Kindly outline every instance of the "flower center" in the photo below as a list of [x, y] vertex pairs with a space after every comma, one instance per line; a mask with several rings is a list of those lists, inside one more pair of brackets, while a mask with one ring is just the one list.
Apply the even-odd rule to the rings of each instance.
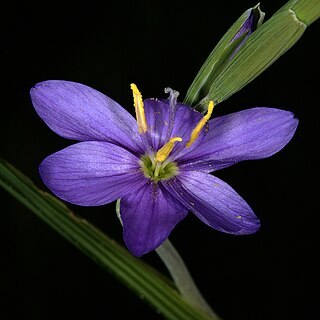
[[150, 155], [145, 155], [140, 158], [140, 159], [139, 163], [142, 171], [145, 177], [154, 181], [155, 182], [157, 182], [161, 180], [167, 180], [177, 175], [179, 171], [177, 164], [174, 162], [162, 162], [164, 163], [157, 161], [153, 160], [155, 159], [154, 155], [148, 156]]
[[[165, 91], [170, 93], [169, 102], [169, 116], [170, 120], [168, 125], [169, 127], [167, 134], [166, 140], [169, 140], [155, 153], [151, 154], [150, 148], [146, 148], [150, 151], [141, 157], [139, 161], [140, 167], [145, 177], [155, 182], [162, 180], [166, 180], [171, 178], [178, 174], [179, 169], [176, 163], [168, 160], [168, 158], [177, 142], [182, 142], [182, 138], [178, 136], [171, 137], [175, 115], [175, 108], [176, 106], [178, 93], [170, 89], [166, 89]], [[136, 85], [132, 82], [131, 87], [133, 95], [134, 105], [136, 114], [136, 118], [140, 135], [145, 139], [149, 130], [146, 118], [143, 99], [141, 94]], [[214, 101], [209, 101], [207, 114], [202, 117], [196, 126], [192, 131], [189, 140], [185, 143], [185, 148], [189, 148], [198, 138], [201, 131], [210, 118], [214, 107]]]

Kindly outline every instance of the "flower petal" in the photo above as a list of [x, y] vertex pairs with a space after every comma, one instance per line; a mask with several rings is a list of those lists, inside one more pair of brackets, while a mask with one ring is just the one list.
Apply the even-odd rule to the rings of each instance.
[[122, 197], [121, 202], [121, 217], [124, 229], [124, 240], [129, 250], [136, 256], [140, 256], [155, 249], [165, 241], [177, 223], [179, 222], [187, 215], [188, 211], [183, 205], [174, 198], [159, 184], [148, 183], [138, 191]]
[[213, 228], [223, 232], [240, 235], [241, 234], [250, 234], [256, 232], [259, 228], [260, 224], [258, 219], [245, 201], [227, 184], [218, 178], [206, 173], [191, 171], [186, 171], [179, 174], [176, 178], [167, 180], [164, 185], [170, 193], [174, 196], [191, 211], [202, 221]]
[[151, 147], [156, 151], [162, 147], [166, 142], [167, 135], [169, 128], [169, 105], [166, 100], [165, 102], [155, 99], [144, 99], [144, 105], [147, 124], [148, 128], [147, 134]]
[[33, 105], [39, 115], [53, 131], [65, 138], [83, 141], [93, 140], [100, 141], [109, 141], [139, 153], [142, 145], [141, 139], [138, 133], [136, 121], [131, 114], [130, 114], [117, 103], [108, 97], [96, 90], [82, 84], [66, 81], [51, 80], [39, 83], [32, 88], [30, 93]]
[[183, 142], [176, 145], [177, 146], [172, 152], [171, 156], [174, 160], [182, 154], [187, 153], [197, 148], [197, 147], [201, 142], [206, 134], [206, 129], [202, 129], [198, 137], [191, 147], [186, 148], [185, 144], [189, 141], [192, 132], [202, 118], [203, 116], [201, 113], [186, 105], [182, 104], [177, 104], [178, 108], [177, 109], [173, 128], [172, 133], [172, 137], [177, 136], [181, 137], [183, 140]]
[[272, 108], [259, 107], [245, 110], [211, 120], [209, 124], [210, 128], [208, 133], [205, 137], [200, 145], [189, 153], [181, 157], [179, 161], [181, 169], [188, 170], [200, 170], [206, 172], [211, 172], [231, 165], [240, 161], [266, 158], [281, 150], [292, 138], [298, 125], [298, 121], [291, 112]]
[[128, 151], [118, 146], [105, 142], [80, 142], [66, 148], [47, 157], [41, 164], [39, 168], [40, 174], [47, 187], [55, 194], [62, 199], [75, 204], [86, 206], [96, 206], [105, 204], [113, 201], [139, 188], [147, 182], [140, 169], [138, 162], [138, 158]]
[[[173, 126], [172, 131], [169, 129], [170, 119], [170, 114], [169, 100], [146, 99], [144, 102], [148, 130], [147, 134], [151, 145], [155, 151], [159, 150], [171, 137], [180, 137], [184, 140], [180, 143], [177, 143], [172, 152], [170, 157], [174, 158], [182, 150], [188, 152], [194, 148], [192, 147], [186, 150], [185, 145], [190, 138], [192, 131], [203, 116], [198, 112], [186, 105], [179, 103], [176, 106], [175, 118], [173, 122]], [[203, 137], [204, 133], [202, 132], [199, 137], [199, 142]], [[168, 135], [169, 130], [172, 132]]]

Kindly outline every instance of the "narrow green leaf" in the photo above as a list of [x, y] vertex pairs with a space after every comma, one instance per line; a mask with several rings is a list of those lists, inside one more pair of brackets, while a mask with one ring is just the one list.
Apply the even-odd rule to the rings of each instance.
[[142, 297], [167, 319], [178, 320], [190, 320], [194, 319], [205, 320], [210, 320], [208, 316], [186, 303], [179, 294], [171, 282], [162, 275], [141, 260], [134, 257], [123, 247], [108, 237], [89, 223], [73, 214], [62, 202], [50, 195], [38, 189], [29, 179], [7, 162], [0, 158], [0, 185], [44, 221], [97, 263], [107, 270], [137, 294]]

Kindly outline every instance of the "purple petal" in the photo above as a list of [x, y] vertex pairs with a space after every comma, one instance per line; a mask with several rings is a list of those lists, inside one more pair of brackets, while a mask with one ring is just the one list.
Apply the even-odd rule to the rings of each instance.
[[238, 44], [237, 45], [233, 50], [229, 59], [230, 61], [235, 56], [240, 49], [246, 42], [251, 34], [262, 24], [265, 14], [261, 11], [258, 4], [257, 6], [246, 11], [247, 17], [236, 34], [231, 40], [230, 43], [232, 43], [238, 40]]
[[291, 112], [270, 108], [259, 107], [245, 110], [211, 120], [209, 124], [209, 132], [198, 147], [179, 159], [181, 169], [188, 170], [198, 170], [206, 172], [210, 172], [227, 167], [240, 161], [266, 158], [281, 150], [292, 138], [298, 125], [298, 121]]
[[244, 21], [239, 30], [236, 34], [232, 39], [231, 42], [233, 42], [241, 37], [242, 37], [248, 34], [251, 34], [256, 26], [255, 27], [254, 20], [254, 11], [251, 9], [250, 9], [247, 11], [248, 15], [247, 19]]
[[30, 91], [31, 99], [36, 111], [39, 115], [53, 131], [65, 138], [76, 140], [85, 141], [95, 140], [98, 141], [108, 141], [125, 147], [136, 152], [141, 152], [142, 148], [142, 143], [137, 128], [137, 124], [134, 118], [116, 102], [96, 90], [82, 84], [66, 81], [51, 80], [39, 83]]
[[231, 43], [241, 38], [243, 38], [242, 39], [239, 44], [235, 47], [229, 58], [229, 61], [233, 59], [240, 49], [244, 45], [256, 26], [254, 23], [255, 19], [254, 18], [253, 10], [251, 8], [251, 11], [248, 17], [242, 25], [236, 35], [232, 38]]
[[165, 102], [159, 100], [153, 99], [145, 99], [144, 102], [145, 112], [148, 129], [147, 134], [149, 142], [155, 152], [159, 149], [167, 142], [166, 139], [169, 128], [169, 105], [166, 100]]
[[182, 172], [175, 178], [167, 180], [164, 184], [168, 191], [174, 196], [191, 211], [202, 221], [213, 228], [223, 232], [240, 235], [241, 234], [250, 234], [256, 232], [259, 228], [260, 224], [258, 219], [245, 201], [227, 184], [221, 180], [209, 174], [195, 171]]
[[[170, 111], [169, 100], [146, 99], [144, 101], [147, 124], [148, 124], [148, 130], [147, 134], [151, 145], [155, 151], [159, 150], [169, 139], [171, 137], [177, 136], [183, 139], [182, 143], [177, 143], [172, 152], [170, 157], [175, 158], [180, 151], [188, 152], [192, 150], [193, 146], [186, 150], [185, 145], [190, 138], [192, 130], [194, 129], [202, 117], [201, 113], [198, 112], [186, 105], [177, 102], [175, 113]], [[168, 134], [170, 121], [170, 114], [175, 114], [172, 131], [168, 139]], [[204, 135], [204, 130], [200, 135], [198, 140], [201, 141]]]
[[181, 221], [189, 211], [174, 198], [159, 184], [148, 183], [137, 192], [122, 197], [121, 202], [121, 214], [124, 230], [124, 240], [129, 250], [136, 256], [140, 256], [155, 249], [165, 241], [177, 223]]
[[178, 157], [183, 153], [188, 153], [196, 148], [201, 142], [206, 134], [205, 128], [201, 130], [199, 136], [192, 146], [188, 148], [185, 147], [185, 144], [189, 141], [192, 132], [202, 118], [203, 116], [201, 113], [186, 105], [182, 104], [178, 104], [174, 125], [171, 136], [179, 136], [184, 140], [180, 143], [177, 143], [176, 146], [171, 155], [172, 159], [174, 160]]
[[139, 188], [147, 182], [140, 169], [137, 157], [121, 147], [105, 142], [80, 142], [53, 154], [46, 158], [41, 164], [39, 168], [41, 177], [49, 189], [55, 194], [62, 199], [72, 203], [84, 206], [96, 206], [105, 204], [113, 201]]

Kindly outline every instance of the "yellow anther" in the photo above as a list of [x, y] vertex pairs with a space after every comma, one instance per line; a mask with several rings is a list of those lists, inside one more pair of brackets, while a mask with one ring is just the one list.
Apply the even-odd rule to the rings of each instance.
[[144, 106], [141, 93], [140, 92], [137, 87], [133, 82], [130, 86], [133, 93], [134, 104], [139, 133], [145, 133], [147, 130], [147, 124], [145, 115]]
[[206, 115], [199, 121], [197, 125], [193, 130], [190, 137], [189, 141], [186, 144], [186, 148], [188, 148], [195, 142], [199, 135], [202, 129], [208, 121], [210, 118], [213, 111], [214, 106], [214, 102], [212, 101], [210, 101], [208, 106], [208, 110]]
[[161, 162], [165, 161], [171, 152], [174, 146], [175, 142], [181, 142], [182, 140], [182, 138], [178, 137], [173, 137], [160, 149], [158, 150], [156, 154], [155, 159], [157, 162]]

